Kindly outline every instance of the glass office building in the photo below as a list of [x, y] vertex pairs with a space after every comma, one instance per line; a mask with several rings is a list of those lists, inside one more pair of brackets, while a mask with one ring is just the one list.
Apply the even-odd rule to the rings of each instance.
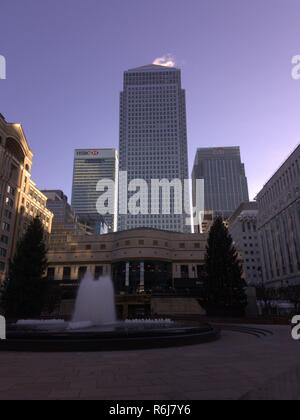
[[[215, 216], [220, 215], [226, 219], [230, 217], [241, 204], [249, 201], [248, 182], [246, 176], [244, 163], [242, 163], [240, 149], [239, 147], [220, 147], [216, 148], [199, 148], [196, 154], [192, 177], [194, 186], [196, 179], [204, 179], [204, 191], [205, 199], [204, 206], [206, 212], [212, 212]], [[193, 194], [196, 192], [193, 186]]]
[[[104, 222], [109, 231], [117, 231], [117, 190], [118, 170], [118, 152], [114, 149], [81, 149], [75, 150], [72, 195], [72, 207], [75, 211], [81, 222], [86, 223], [94, 228], [96, 233], [100, 233]], [[97, 202], [101, 194], [97, 189], [98, 182], [104, 179], [108, 179], [114, 181], [116, 186], [114, 190], [110, 190], [110, 195], [109, 199], [113, 202], [113, 214], [108, 214], [102, 217], [97, 210]]]

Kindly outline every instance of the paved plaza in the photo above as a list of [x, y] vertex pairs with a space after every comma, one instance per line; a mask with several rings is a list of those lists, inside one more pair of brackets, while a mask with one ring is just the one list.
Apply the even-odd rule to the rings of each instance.
[[268, 326], [264, 328], [273, 334], [257, 336], [238, 331], [224, 330], [220, 341], [207, 344], [178, 348], [124, 352], [31, 354], [27, 353], [0, 353], [0, 399], [62, 399], [157, 400], [256, 399], [300, 398], [300, 341], [292, 341], [290, 327]]

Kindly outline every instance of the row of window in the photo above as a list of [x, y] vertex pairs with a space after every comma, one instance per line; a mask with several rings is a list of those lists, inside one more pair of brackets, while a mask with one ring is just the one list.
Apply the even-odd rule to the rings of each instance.
[[258, 243], [252, 244], [254, 243], [247, 244], [249, 243], [244, 243], [244, 247], [246, 248], [251, 247], [249, 248], [258, 247]]
[[[32, 216], [38, 217], [47, 225], [49, 224], [50, 220], [51, 219], [47, 216], [41, 211], [37, 209], [28, 202], [26, 204], [26, 212], [30, 214]], [[24, 208], [21, 208], [21, 212], [24, 212]]]
[[165, 84], [170, 84], [178, 82], [180, 79], [180, 74], [176, 72], [171, 73], [165, 72], [154, 73], [146, 72], [142, 72], [140, 73], [126, 74], [125, 77], [125, 84], [128, 85], [146, 84], [150, 85]]
[[253, 252], [255, 251], [244, 251], [244, 254], [247, 255], [260, 255], [260, 252], [259, 251]]
[[[138, 88], [140, 92], [141, 91], [146, 92], [153, 93], [154, 89], [156, 91], [159, 91], [163, 93], [167, 92], [168, 93], [172, 93], [172, 92], [176, 93], [177, 91], [177, 87], [176, 85], [171, 87], [159, 86], [142, 86]], [[125, 81], [130, 80], [134, 80], [135, 77], [142, 77], [137, 75], [139, 74], [137, 73], [135, 74], [130, 74], [126, 75], [125, 80]], [[130, 90], [133, 90], [135, 88], [130, 88]], [[141, 74], [145, 75], [145, 73], [138, 73]]]
[[138, 131], [135, 131], [127, 136], [129, 144], [131, 145], [133, 150], [135, 150], [133, 146], [140, 148], [144, 146], [152, 147], [158, 145], [163, 149], [169, 144], [174, 145], [174, 143], [178, 143], [178, 132], [170, 133], [166, 133], [162, 130], [154, 134], [138, 134]]
[[254, 223], [248, 222], [243, 222], [242, 225], [242, 229], [243, 233], [250, 232], [257, 232], [257, 225], [255, 221]]
[[273, 184], [264, 194], [259, 200], [260, 204], [261, 204], [262, 208], [266, 208], [268, 205], [273, 203], [278, 197], [280, 195], [287, 190], [290, 185], [295, 181], [298, 181], [300, 177], [300, 157], [296, 157], [295, 160]]
[[[94, 274], [95, 279], [99, 279], [103, 275], [104, 271], [104, 267], [102, 266], [96, 266], [93, 274]], [[63, 270], [63, 281], [67, 281], [71, 280], [71, 267], [64, 267]], [[78, 277], [77, 275], [78, 280], [80, 280], [84, 277], [87, 272], [88, 267], [86, 266], [82, 266], [78, 268]], [[55, 267], [49, 267], [47, 273], [47, 279], [50, 280], [55, 280]]]
[[148, 227], [146, 228], [158, 229], [165, 230], [173, 232], [180, 232], [182, 228], [182, 227], [181, 223], [173, 223], [175, 224], [169, 223], [167, 224], [162, 222], [164, 226], [159, 226], [157, 222], [155, 223], [151, 222], [147, 222], [147, 226], [143, 223], [140, 223], [132, 221], [128, 221], [125, 226], [129, 229], [142, 228]]
[[[176, 267], [176, 272], [180, 271], [180, 278], [190, 278], [190, 270], [188, 265], [181, 265]], [[72, 267], [63, 267], [63, 271], [62, 280], [65, 281], [70, 281], [72, 277]], [[96, 266], [93, 272], [95, 279], [99, 279], [104, 273], [104, 266]], [[80, 266], [77, 271], [77, 279], [80, 280], [84, 277], [87, 272], [88, 268], [87, 266]], [[192, 266], [192, 272], [200, 278], [202, 277], [203, 273], [203, 265]], [[55, 267], [49, 267], [47, 273], [47, 280], [55, 280], [55, 274], [56, 272]], [[145, 270], [155, 271], [153, 267], [145, 265]], [[135, 267], [133, 267], [133, 272], [138, 269], [142, 268], [139, 264]]]
[[141, 126], [145, 127], [146, 123], [150, 124], [150, 122], [154, 123], [163, 122], [164, 122], [165, 125], [168, 121], [177, 126], [178, 122], [177, 118], [171, 114], [166, 114], [158, 113], [156, 117], [150, 118], [142, 115], [142, 114], [129, 117], [128, 117], [127, 121], [128, 123], [128, 129], [133, 129], [137, 128]]
[[[136, 245], [136, 244], [129, 240], [127, 240], [122, 244], [119, 242], [116, 243], [115, 247], [118, 248], [123, 245], [123, 246], [127, 247], [132, 245]], [[169, 247], [169, 243], [168, 242], [164, 242], [163, 244], [156, 240], [154, 240], [151, 246], [160, 246]], [[178, 245], [180, 249], [186, 249], [186, 245], [185, 243], [181, 243]], [[199, 249], [201, 248], [201, 244], [199, 243], [194, 243], [194, 247], [195, 249]], [[141, 246], [145, 245], [145, 240], [138, 240], [138, 245]], [[100, 250], [106, 250], [107, 248], [106, 244], [101, 244], [100, 246]], [[92, 250], [92, 245], [88, 244], [86, 245], [85, 246], [85, 250]], [[76, 246], [73, 246], [71, 250], [76, 251]]]
[[29, 194], [32, 198], [33, 199], [44, 207], [46, 207], [46, 201], [40, 197], [39, 196], [33, 189], [30, 189], [29, 192]]

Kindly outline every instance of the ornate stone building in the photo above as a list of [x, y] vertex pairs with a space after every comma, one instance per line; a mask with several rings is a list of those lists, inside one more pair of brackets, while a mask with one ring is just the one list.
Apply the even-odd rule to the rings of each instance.
[[258, 225], [263, 263], [263, 275], [266, 285], [270, 287], [285, 287], [289, 286], [300, 285], [300, 144], [296, 149], [267, 183], [257, 197], [259, 210], [258, 219]]
[[8, 123], [0, 113], [0, 283], [4, 279], [7, 273], [9, 260], [12, 258], [18, 241], [25, 232], [29, 222], [34, 216], [39, 216], [45, 227], [45, 232], [50, 233], [53, 215], [46, 207], [47, 198], [38, 189], [35, 184], [31, 179], [31, 173], [33, 154], [28, 144], [23, 130], [21, 125]]

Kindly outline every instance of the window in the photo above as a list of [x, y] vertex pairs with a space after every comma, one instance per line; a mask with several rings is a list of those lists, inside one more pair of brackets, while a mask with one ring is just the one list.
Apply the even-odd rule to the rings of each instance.
[[85, 266], [81, 266], [80, 268], [79, 266], [78, 275], [78, 280], [82, 280], [84, 277], [87, 271], [87, 267]]
[[6, 205], [12, 208], [13, 208], [14, 202], [13, 200], [7, 197], [6, 196], [5, 203]]
[[7, 250], [3, 248], [0, 248], [0, 256], [2, 257], [6, 257], [7, 253]]
[[9, 240], [8, 236], [4, 235], [1, 235], [0, 242], [5, 244], [7, 245], [9, 241]]
[[0, 272], [4, 272], [5, 270], [5, 263], [1, 262], [0, 263]]
[[11, 165], [10, 175], [10, 179], [14, 181], [17, 180], [19, 171], [17, 167], [15, 165]]
[[16, 193], [16, 189], [12, 187], [9, 186], [8, 189], [9, 189], [8, 193], [12, 195], [14, 197]]
[[70, 280], [71, 278], [71, 268], [69, 267], [64, 267], [63, 272], [63, 280]]
[[188, 265], [181, 265], [181, 277], [184, 278], [188, 278], [189, 276], [189, 269]]
[[103, 266], [96, 266], [95, 269], [95, 279], [97, 280], [101, 277], [103, 276], [103, 271], [104, 273]]
[[2, 224], [2, 230], [8, 232], [10, 231], [10, 225], [8, 223], [4, 222]]
[[204, 277], [205, 273], [205, 267], [202, 265], [197, 265], [197, 275], [198, 279], [202, 279]]
[[5, 210], [4, 213], [5, 218], [9, 219], [9, 221], [12, 217], [12, 215], [11, 211], [7, 210]]
[[54, 280], [55, 276], [55, 267], [49, 267], [47, 273], [47, 280]]

